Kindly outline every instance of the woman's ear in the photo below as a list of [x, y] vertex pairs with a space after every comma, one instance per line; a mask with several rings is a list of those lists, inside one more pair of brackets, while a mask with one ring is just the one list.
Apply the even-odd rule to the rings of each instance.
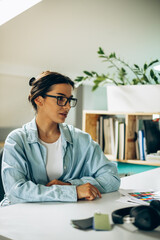
[[42, 96], [38, 96], [38, 97], [34, 99], [34, 101], [38, 108], [39, 107], [43, 105], [44, 98]]

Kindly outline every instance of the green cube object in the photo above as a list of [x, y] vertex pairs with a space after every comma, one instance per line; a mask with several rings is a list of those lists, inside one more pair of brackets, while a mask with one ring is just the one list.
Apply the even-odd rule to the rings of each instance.
[[93, 226], [95, 230], [103, 231], [107, 230], [105, 231], [111, 230], [111, 225], [110, 223], [108, 214], [95, 213], [94, 216], [93, 222]]

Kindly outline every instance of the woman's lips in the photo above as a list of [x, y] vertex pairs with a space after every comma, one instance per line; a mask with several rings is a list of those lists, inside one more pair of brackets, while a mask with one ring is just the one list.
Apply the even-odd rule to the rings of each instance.
[[66, 118], [67, 117], [67, 113], [60, 113], [60, 115]]

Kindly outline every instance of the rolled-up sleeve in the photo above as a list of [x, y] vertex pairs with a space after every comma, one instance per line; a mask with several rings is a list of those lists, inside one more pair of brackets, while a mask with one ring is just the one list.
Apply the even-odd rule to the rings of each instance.
[[[120, 185], [120, 180], [117, 169], [117, 166], [115, 162], [112, 162], [107, 159], [100, 147], [95, 141], [93, 141], [89, 135], [85, 135], [81, 141], [83, 142], [82, 146], [86, 147], [83, 147], [83, 151], [85, 160], [81, 172], [81, 177], [78, 179], [74, 179], [70, 180], [70, 184], [81, 185], [86, 183], [90, 183], [97, 187], [101, 193], [113, 192], [118, 190]], [[80, 144], [79, 147], [80, 149]]]

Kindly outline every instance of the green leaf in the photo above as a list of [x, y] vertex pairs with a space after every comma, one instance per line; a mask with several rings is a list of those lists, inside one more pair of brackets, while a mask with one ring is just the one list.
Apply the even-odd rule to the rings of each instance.
[[137, 85], [139, 83], [139, 79], [133, 79], [132, 82], [133, 85]]
[[126, 75], [126, 70], [123, 68], [121, 68], [118, 74], [119, 78], [121, 82], [121, 84], [123, 84], [124, 86], [125, 82], [125, 77], [127, 74]]
[[122, 67], [121, 69], [123, 73], [126, 73], [126, 70]]
[[99, 86], [100, 85], [95, 85], [92, 87], [92, 91], [95, 91]]
[[87, 71], [82, 71], [88, 76], [94, 77], [93, 76], [93, 74]]
[[86, 79], [83, 78], [85, 77], [79, 76], [75, 79], [76, 82], [80, 82]]
[[94, 84], [97, 85], [99, 85], [102, 81], [97, 79], [95, 81], [94, 79]]
[[97, 52], [99, 54], [104, 54], [104, 52], [102, 48], [100, 46], [99, 49]]
[[114, 52], [110, 54], [109, 57], [110, 58], [116, 58], [116, 54]]
[[149, 67], [154, 64], [160, 61], [157, 59], [153, 61], [147, 66]]
[[144, 72], [146, 70], [148, 66], [147, 65], [145, 62], [144, 67]]
[[154, 80], [156, 84], [158, 83], [158, 79], [157, 76], [154, 76]]
[[138, 65], [134, 64], [134, 65], [137, 69], [141, 69], [140, 68]]
[[143, 73], [143, 77], [139, 80], [141, 80], [141, 84], [150, 84], [151, 83], [148, 77], [144, 74]]
[[98, 73], [94, 71], [91, 71], [92, 74], [98, 76]]
[[115, 66], [111, 65], [109, 66], [107, 67], [109, 68], [113, 68]]
[[99, 58], [107, 58], [108, 60], [108, 57], [104, 55], [100, 55]]
[[150, 75], [152, 79], [153, 79], [155, 75], [153, 70], [151, 68], [150, 73]]
[[106, 80], [106, 76], [98, 76], [94, 81], [94, 83], [100, 82], [99, 83], [105, 80]]

